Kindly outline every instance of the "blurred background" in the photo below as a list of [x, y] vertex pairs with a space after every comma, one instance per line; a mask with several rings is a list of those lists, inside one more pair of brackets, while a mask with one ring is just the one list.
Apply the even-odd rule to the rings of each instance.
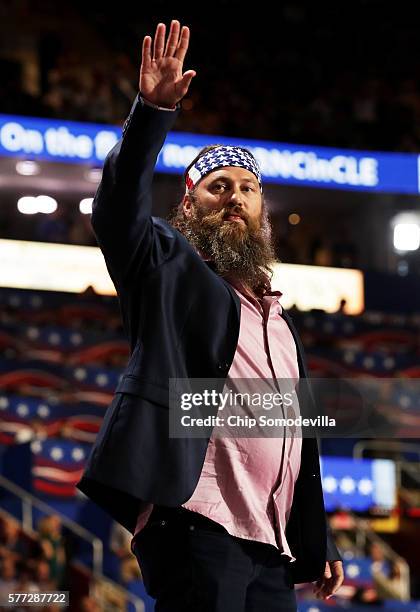
[[377, 410], [385, 416], [398, 413], [401, 427], [391, 438], [322, 440], [322, 472], [327, 511], [345, 562], [346, 580], [338, 596], [326, 604], [312, 600], [309, 585], [298, 585], [299, 611], [320, 612], [332, 608], [351, 610], [420, 610], [420, 440], [414, 437], [412, 424], [418, 425], [419, 399], [415, 384], [419, 375], [420, 273], [420, 63], [418, 22], [414, 6], [371, 0], [336, 3], [279, 2], [275, 8], [217, 0], [195, 12], [156, 1], [148, 8], [121, 0], [116, 8], [99, 1], [5, 0], [0, 4], [0, 565], [0, 592], [70, 590], [70, 610], [153, 610], [153, 601], [146, 595], [136, 561], [129, 549], [130, 535], [74, 488], [129, 354], [116, 298], [90, 226], [89, 216], [104, 157], [117, 139], [136, 95], [142, 37], [153, 32], [158, 22], [177, 18], [191, 27], [192, 38], [185, 68], [198, 71], [179, 118], [160, 156], [154, 186], [154, 213], [165, 217], [182, 196], [181, 172], [200, 146], [216, 142], [242, 143], [251, 148], [261, 162], [279, 261], [274, 280], [304, 340], [312, 376], [321, 378], [371, 379], [396, 383]]

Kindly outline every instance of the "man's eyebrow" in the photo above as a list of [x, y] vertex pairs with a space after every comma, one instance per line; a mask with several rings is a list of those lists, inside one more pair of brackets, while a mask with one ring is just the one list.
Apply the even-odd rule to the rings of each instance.
[[217, 181], [220, 180], [226, 180], [230, 181], [232, 180], [229, 176], [225, 175], [220, 175], [216, 177], [213, 177], [211, 181], [212, 183]]
[[[231, 181], [235, 180], [233, 179], [227, 175], [221, 175], [217, 177], [214, 177], [211, 181], [211, 183], [215, 182], [219, 180], [226, 180]], [[245, 182], [258, 183], [257, 178], [251, 177], [246, 177], [238, 180], [242, 181], [240, 182]]]

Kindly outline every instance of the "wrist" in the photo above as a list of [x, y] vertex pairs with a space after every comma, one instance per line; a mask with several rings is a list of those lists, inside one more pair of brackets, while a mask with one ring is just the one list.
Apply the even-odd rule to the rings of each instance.
[[145, 105], [149, 106], [158, 110], [174, 111], [177, 109], [178, 105], [176, 104], [172, 106], [168, 104], [162, 102], [158, 104], [149, 100], [140, 92], [139, 91], [139, 95]]

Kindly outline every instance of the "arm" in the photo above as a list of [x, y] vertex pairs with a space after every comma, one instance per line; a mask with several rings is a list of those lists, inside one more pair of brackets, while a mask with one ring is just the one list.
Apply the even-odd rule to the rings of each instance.
[[165, 47], [165, 27], [162, 23], [157, 26], [152, 57], [152, 39], [148, 35], [144, 39], [139, 82], [140, 96], [136, 99], [123, 129], [123, 137], [110, 152], [105, 161], [102, 180], [93, 202], [92, 225], [99, 245], [104, 254], [111, 277], [116, 285], [124, 283], [151, 255], [155, 234], [151, 218], [151, 187], [156, 160], [167, 133], [173, 124], [178, 113], [160, 109], [176, 109], [179, 102], [187, 92], [195, 72], [191, 70], [182, 75], [183, 63], [189, 44], [189, 31], [187, 27], [180, 28], [179, 22], [173, 20]]

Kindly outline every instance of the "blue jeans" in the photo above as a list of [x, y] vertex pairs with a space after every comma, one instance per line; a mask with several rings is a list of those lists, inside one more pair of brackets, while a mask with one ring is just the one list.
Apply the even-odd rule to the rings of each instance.
[[141, 569], [146, 590], [150, 596], [156, 599], [155, 612], [297, 612], [296, 598], [288, 560], [281, 556], [279, 550], [272, 545], [231, 536], [223, 526], [199, 514], [180, 507], [175, 509], [160, 507], [155, 507], [145, 528], [136, 536], [133, 548]]

